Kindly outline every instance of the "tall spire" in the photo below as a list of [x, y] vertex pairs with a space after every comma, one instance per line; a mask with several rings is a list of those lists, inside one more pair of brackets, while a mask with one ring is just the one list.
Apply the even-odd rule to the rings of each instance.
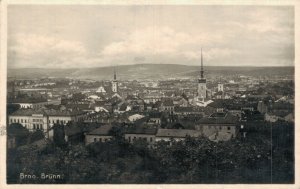
[[114, 80], [116, 80], [116, 72], [114, 67]]
[[200, 70], [201, 75], [201, 79], [205, 78], [204, 77], [203, 63], [202, 49], [201, 47], [201, 72]]

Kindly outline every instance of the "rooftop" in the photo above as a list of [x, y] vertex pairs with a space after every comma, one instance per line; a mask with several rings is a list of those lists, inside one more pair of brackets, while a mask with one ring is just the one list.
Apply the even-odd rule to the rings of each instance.
[[152, 128], [140, 127], [131, 127], [127, 129], [126, 132], [128, 134], [140, 134], [155, 135], [157, 131], [157, 129], [156, 128]]
[[18, 98], [16, 99], [8, 99], [8, 103], [36, 103], [47, 102], [47, 99], [39, 98]]
[[197, 137], [201, 136], [201, 131], [195, 130], [179, 129], [158, 129], [156, 136], [157, 137], [168, 137], [181, 138], [185, 138], [186, 136]]
[[238, 117], [231, 115], [233, 114], [227, 113], [215, 113], [213, 114], [209, 117], [205, 117], [199, 120], [198, 123], [201, 124], [236, 124], [238, 121]]
[[110, 135], [109, 133], [112, 128], [112, 125], [104, 125], [87, 133], [87, 135], [95, 135], [106, 136]]
[[62, 110], [64, 111], [58, 110], [42, 108], [38, 108], [40, 109], [20, 109], [10, 115], [15, 116], [32, 116], [34, 114], [38, 114], [52, 116], [72, 116], [84, 114], [84, 112], [80, 111], [70, 111]]

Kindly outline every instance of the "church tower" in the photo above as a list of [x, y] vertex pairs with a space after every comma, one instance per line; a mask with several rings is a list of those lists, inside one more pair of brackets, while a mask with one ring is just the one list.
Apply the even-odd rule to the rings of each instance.
[[118, 91], [118, 82], [116, 76], [116, 72], [114, 68], [114, 78], [112, 82], [112, 92], [117, 93]]
[[204, 77], [203, 63], [202, 48], [201, 49], [201, 67], [200, 76], [201, 76], [198, 80], [198, 87], [197, 94], [198, 98], [202, 99], [203, 100], [207, 98], [207, 94], [206, 90], [207, 92], [206, 83], [206, 79]]

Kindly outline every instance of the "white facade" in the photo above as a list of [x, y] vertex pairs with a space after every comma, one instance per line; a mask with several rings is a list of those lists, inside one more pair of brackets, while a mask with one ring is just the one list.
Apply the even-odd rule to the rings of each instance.
[[96, 92], [99, 93], [106, 93], [106, 91], [103, 86], [100, 86], [97, 90]]
[[206, 92], [207, 88], [206, 85], [206, 81], [204, 82], [199, 82], [198, 84], [198, 88], [197, 93], [198, 91], [198, 97], [201, 98], [206, 99], [207, 97], [207, 93]]
[[223, 92], [224, 90], [224, 85], [219, 83], [218, 86], [218, 92]]
[[22, 125], [27, 129], [30, 131], [39, 130], [47, 130], [47, 118], [42, 115], [44, 114], [33, 114], [30, 116], [23, 116], [25, 115], [15, 116], [16, 115], [9, 116], [9, 124], [16, 123], [18, 123]]
[[64, 125], [71, 121], [78, 121], [83, 119], [83, 115], [73, 116], [69, 115], [70, 116], [64, 115], [59, 116], [61, 115], [51, 116], [53, 115], [48, 116], [43, 114], [34, 114], [30, 115], [10, 115], [9, 118], [9, 124], [16, 123], [18, 123], [22, 125], [27, 129], [30, 131], [41, 130], [47, 131], [47, 129], [52, 127], [56, 123]]
[[117, 93], [118, 89], [117, 90], [118, 86], [118, 83], [115, 79], [112, 83], [112, 92]]
[[129, 116], [128, 119], [129, 121], [133, 122], [140, 119], [146, 117], [144, 115], [136, 114]]

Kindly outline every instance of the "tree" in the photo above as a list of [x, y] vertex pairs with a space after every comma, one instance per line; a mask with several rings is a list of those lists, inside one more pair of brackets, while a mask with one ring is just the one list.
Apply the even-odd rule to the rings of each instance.
[[30, 134], [30, 143], [40, 140], [45, 138], [45, 135], [43, 131], [41, 130], [36, 130], [36, 131]]
[[9, 115], [18, 110], [19, 108], [20, 110], [20, 105], [18, 104], [7, 104], [7, 115]]
[[28, 129], [27, 129], [20, 124], [18, 123], [13, 123], [9, 125], [7, 129], [7, 133], [9, 137], [15, 137], [16, 139], [16, 146], [22, 145], [26, 145], [28, 140], [29, 134], [29, 133]]
[[54, 124], [53, 129], [54, 130], [53, 139], [55, 145], [61, 147], [65, 145], [66, 144], [65, 139], [64, 125], [56, 124]]

